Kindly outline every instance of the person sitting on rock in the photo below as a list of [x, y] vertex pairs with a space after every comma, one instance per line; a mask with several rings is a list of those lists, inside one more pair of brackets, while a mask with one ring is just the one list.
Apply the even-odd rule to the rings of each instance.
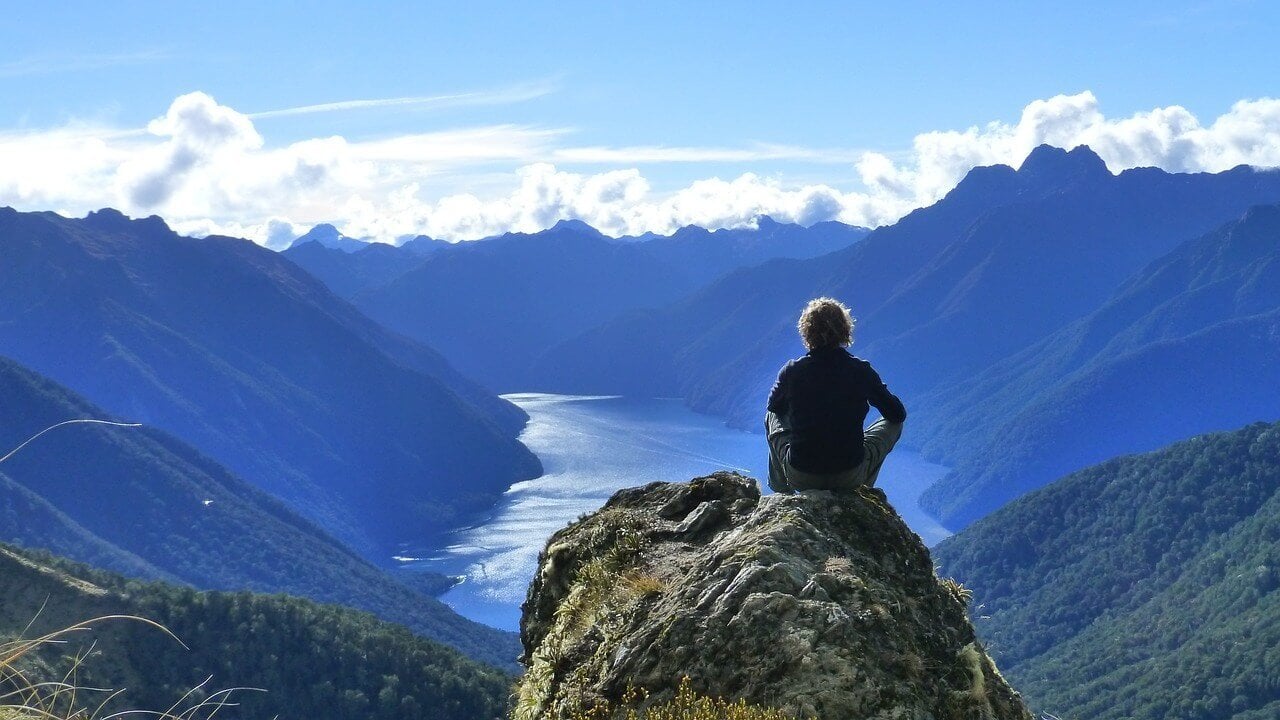
[[[901, 401], [892, 394], [869, 363], [850, 354], [846, 349], [852, 342], [855, 322], [848, 308], [835, 299], [823, 297], [810, 301], [799, 318], [798, 329], [808, 353], [787, 363], [781, 370], [767, 403], [766, 428], [770, 453], [768, 485], [774, 492], [785, 493], [807, 490], [851, 491], [858, 486], [874, 486], [883, 462], [900, 437], [907, 413]], [[864, 432], [864, 423], [870, 406], [874, 406], [883, 417]]]

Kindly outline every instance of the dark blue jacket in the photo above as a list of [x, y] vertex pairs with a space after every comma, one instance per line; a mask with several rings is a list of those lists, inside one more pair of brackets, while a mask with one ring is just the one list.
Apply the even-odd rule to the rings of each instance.
[[842, 347], [817, 349], [786, 364], [782, 369], [769, 397], [768, 410], [779, 415], [792, 430], [792, 441], [785, 461], [797, 470], [817, 474], [839, 473], [857, 467], [863, 460], [863, 428], [870, 406], [874, 406], [888, 422], [902, 423], [907, 415], [901, 400], [892, 394], [869, 363], [851, 355]]

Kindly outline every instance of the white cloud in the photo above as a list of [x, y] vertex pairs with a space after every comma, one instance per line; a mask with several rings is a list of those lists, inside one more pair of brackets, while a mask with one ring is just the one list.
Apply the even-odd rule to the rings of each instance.
[[[565, 218], [579, 218], [610, 234], [666, 233], [688, 223], [720, 228], [752, 224], [761, 214], [807, 224], [829, 219], [872, 226], [891, 222], [913, 209], [936, 201], [974, 166], [1001, 163], [1017, 166], [1038, 144], [1091, 145], [1115, 172], [1137, 166], [1156, 166], [1175, 171], [1220, 171], [1242, 163], [1280, 167], [1280, 99], [1242, 100], [1207, 125], [1185, 108], [1170, 105], [1116, 120], [1105, 116], [1093, 94], [1061, 95], [1028, 103], [1018, 120], [919, 134], [906, 152], [874, 152], [750, 143], [740, 147], [574, 146], [571, 130], [506, 124], [438, 130], [370, 140], [322, 136], [276, 147], [265, 141], [251, 117], [198, 92], [178, 97], [166, 112], [141, 131], [79, 125], [34, 132], [0, 133], [0, 203], [79, 214], [109, 204], [135, 215], [161, 214], [183, 233], [242, 235], [277, 248], [316, 222], [334, 222], [347, 234], [385, 240], [419, 233], [451, 239], [470, 239], [507, 231], [537, 231]], [[640, 168], [666, 163], [696, 168], [697, 163], [738, 164], [756, 171], [697, 180], [675, 191], [656, 192]], [[801, 163], [824, 170], [829, 181], [797, 185], [774, 173], [777, 163]], [[394, 105], [422, 99], [394, 98], [285, 109], [276, 115]], [[598, 172], [569, 170], [604, 165]]]
[[219, 157], [238, 156], [260, 148], [264, 141], [247, 117], [229, 108], [219, 105], [207, 94], [196, 92], [177, 97], [165, 115], [150, 122], [146, 130], [153, 136], [165, 139], [160, 144], [149, 147], [123, 163], [118, 174], [118, 183], [130, 207], [150, 211], [164, 204], [195, 169], [209, 166]]

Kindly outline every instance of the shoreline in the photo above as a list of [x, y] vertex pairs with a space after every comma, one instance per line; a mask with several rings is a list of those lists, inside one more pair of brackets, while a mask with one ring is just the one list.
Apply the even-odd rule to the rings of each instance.
[[[520, 607], [537, 564], [537, 557], [550, 535], [586, 512], [597, 510], [618, 489], [658, 481], [680, 482], [718, 470], [733, 470], [761, 481], [767, 468], [767, 450], [761, 435], [726, 427], [719, 419], [690, 411], [679, 399], [639, 399], [620, 396], [572, 396], [541, 393], [512, 393], [502, 396], [518, 405], [531, 417], [519, 439], [543, 462], [544, 475], [511, 485], [485, 521], [447, 534], [444, 544], [405, 554], [422, 559], [401, 566], [466, 578], [439, 597], [467, 618], [507, 630], [518, 630]], [[922, 460], [914, 451], [902, 450], [891, 454], [879, 483], [903, 519], [930, 546], [950, 534], [917, 506], [920, 492], [948, 469]]]

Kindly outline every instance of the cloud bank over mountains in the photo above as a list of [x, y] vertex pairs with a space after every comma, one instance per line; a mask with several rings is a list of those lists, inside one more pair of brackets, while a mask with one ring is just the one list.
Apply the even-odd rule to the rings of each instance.
[[[179, 231], [197, 235], [223, 232], [279, 247], [317, 222], [333, 222], [349, 235], [391, 241], [400, 236], [421, 234], [450, 239], [472, 239], [509, 231], [535, 231], [574, 217], [614, 235], [671, 231], [688, 223], [712, 228], [750, 225], [761, 214], [804, 224], [834, 219], [863, 226], [879, 226], [940, 198], [972, 167], [1000, 163], [1016, 166], [1039, 144], [1092, 146], [1114, 171], [1152, 165], [1172, 171], [1220, 171], [1237, 165], [1280, 166], [1280, 99], [1241, 100], [1208, 123], [1176, 104], [1118, 119], [1104, 116], [1098, 99], [1089, 91], [1031, 101], [1016, 121], [919, 134], [908, 151], [882, 152], [756, 144], [741, 147], [575, 146], [571, 130], [505, 124], [450, 129], [369, 140], [349, 140], [336, 134], [273, 147], [251, 117], [199, 91], [181, 96], [143, 129], [125, 130], [77, 124], [39, 131], [0, 132], [0, 204], [77, 214], [108, 205], [134, 215], [161, 214]], [[667, 163], [724, 163], [759, 165], [761, 172], [698, 180], [673, 192], [656, 192], [639, 167]], [[796, 185], [769, 170], [786, 161], [818, 164], [830, 169], [827, 183]]]

